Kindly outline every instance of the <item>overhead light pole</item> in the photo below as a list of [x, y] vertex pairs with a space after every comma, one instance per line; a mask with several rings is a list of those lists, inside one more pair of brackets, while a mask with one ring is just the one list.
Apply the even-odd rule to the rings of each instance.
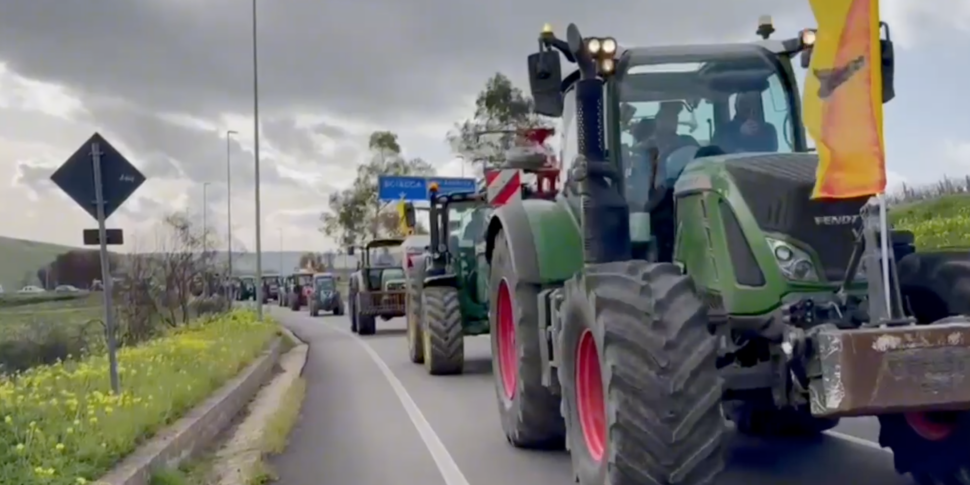
[[207, 208], [207, 190], [210, 183], [205, 181], [203, 184], [203, 209], [202, 213], [203, 219], [203, 236], [202, 234], [203, 252], [202, 254], [204, 271], [203, 288], [204, 295], [208, 298], [209, 292], [209, 266], [208, 243]]
[[228, 297], [227, 299], [230, 309], [235, 297], [232, 293], [231, 284], [233, 273], [232, 226], [232, 213], [231, 209], [232, 203], [231, 178], [231, 146], [232, 136], [239, 133], [234, 130], [226, 130], [226, 174], [227, 196], [227, 250], [228, 256], [227, 271], [227, 275], [223, 278], [225, 291]]
[[257, 286], [256, 284], [257, 316], [259, 321], [263, 321], [263, 292], [262, 283], [261, 223], [260, 178], [260, 133], [259, 110], [258, 67], [257, 7], [257, 0], [252, 0], [252, 46], [253, 68], [253, 106], [254, 158], [255, 180], [254, 186], [255, 192], [255, 222]]

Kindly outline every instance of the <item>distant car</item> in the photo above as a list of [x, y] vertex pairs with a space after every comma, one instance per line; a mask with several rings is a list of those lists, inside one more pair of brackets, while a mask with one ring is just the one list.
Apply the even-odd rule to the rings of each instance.
[[81, 291], [77, 287], [70, 285], [58, 285], [54, 290], [55, 292], [60, 293], [75, 293]]
[[43, 293], [46, 291], [45, 290], [39, 287], [31, 285], [23, 287], [20, 291], [19, 289], [18, 293], [20, 294]]

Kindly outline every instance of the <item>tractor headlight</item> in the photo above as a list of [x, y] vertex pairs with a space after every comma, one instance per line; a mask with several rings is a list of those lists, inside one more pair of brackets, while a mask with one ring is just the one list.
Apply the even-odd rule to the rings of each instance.
[[805, 29], [800, 33], [801, 42], [804, 48], [813, 47], [816, 41], [817, 34], [815, 30], [809, 29]]
[[805, 252], [783, 241], [771, 238], [765, 238], [771, 249], [776, 262], [783, 275], [788, 279], [796, 281], [811, 282], [819, 281], [818, 273], [809, 255]]

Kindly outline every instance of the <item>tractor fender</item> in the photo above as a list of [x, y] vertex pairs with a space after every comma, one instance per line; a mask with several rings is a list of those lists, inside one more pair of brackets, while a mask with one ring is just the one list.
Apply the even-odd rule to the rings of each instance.
[[454, 274], [441, 274], [439, 275], [427, 276], [424, 280], [423, 287], [457, 287], [457, 276]]
[[530, 199], [508, 203], [496, 209], [490, 218], [486, 233], [486, 258], [490, 265], [498, 232], [502, 229], [509, 244], [513, 267], [521, 281], [534, 284], [561, 283], [571, 277], [582, 268], [583, 260], [582, 239], [578, 223], [564, 203], [540, 199]]

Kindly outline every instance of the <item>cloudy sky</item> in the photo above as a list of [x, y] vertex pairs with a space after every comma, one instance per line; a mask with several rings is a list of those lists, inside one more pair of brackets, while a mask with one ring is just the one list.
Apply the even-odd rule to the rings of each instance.
[[[525, 57], [535, 46], [536, 31], [547, 21], [560, 28], [577, 19], [587, 34], [614, 35], [626, 44], [698, 42], [752, 38], [758, 15], [772, 14], [780, 33], [814, 25], [807, 2], [792, 0], [682, 0], [676, 1], [472, 0], [259, 0], [263, 249], [277, 250], [282, 230], [288, 250], [324, 250], [333, 246], [316, 229], [329, 192], [350, 182], [355, 165], [366, 159], [366, 134], [379, 128], [398, 132], [407, 156], [419, 156], [439, 165], [441, 174], [460, 175], [460, 163], [453, 160], [443, 139], [454, 122], [470, 114], [473, 98], [490, 74], [502, 70], [523, 86]], [[108, 223], [125, 229], [137, 247], [149, 246], [154, 223], [167, 211], [186, 208], [201, 213], [204, 183], [209, 181], [208, 213], [211, 224], [226, 228], [226, 129], [240, 133], [231, 141], [234, 238], [251, 250], [255, 247], [252, 96], [251, 7], [249, 0], [0, 0], [0, 211], [0, 235], [74, 245], [93, 221], [47, 181], [54, 169], [97, 129], [150, 179]], [[928, 183], [946, 175], [970, 174], [970, 137], [967, 133], [966, 53], [970, 46], [970, 0], [883, 0], [883, 18], [891, 23], [897, 46], [897, 99], [886, 108], [886, 134], [892, 182]]]

